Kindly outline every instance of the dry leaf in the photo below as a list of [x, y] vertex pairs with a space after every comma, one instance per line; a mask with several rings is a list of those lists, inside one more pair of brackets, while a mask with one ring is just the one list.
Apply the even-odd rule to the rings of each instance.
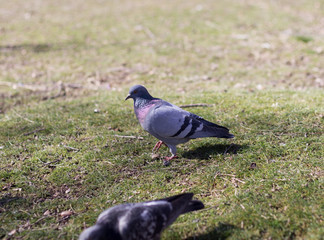
[[45, 216], [46, 216], [50, 215], [50, 211], [48, 210], [47, 210], [42, 214]]
[[13, 230], [8, 233], [9, 237], [10, 236], [14, 235], [16, 233], [16, 229]]
[[68, 210], [66, 211], [64, 211], [60, 213], [60, 216], [63, 217], [71, 216], [73, 213], [72, 211]]

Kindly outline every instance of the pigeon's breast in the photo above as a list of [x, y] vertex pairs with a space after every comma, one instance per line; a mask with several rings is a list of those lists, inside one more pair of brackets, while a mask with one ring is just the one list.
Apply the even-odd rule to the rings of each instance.
[[159, 101], [160, 100], [153, 100], [137, 109], [135, 111], [136, 116], [139, 122], [144, 129], [147, 130], [145, 126], [145, 121], [147, 116], [152, 108], [154, 108]]

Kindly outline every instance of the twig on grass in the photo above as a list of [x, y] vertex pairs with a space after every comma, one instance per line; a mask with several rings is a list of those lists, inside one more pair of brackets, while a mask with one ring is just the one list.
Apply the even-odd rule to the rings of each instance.
[[201, 211], [199, 212], [206, 211], [207, 211], [211, 209], [215, 209], [219, 207], [219, 205], [214, 205], [216, 206], [207, 207], [209, 208], [204, 208], [198, 211]]
[[135, 139], [142, 140], [145, 138], [138, 136], [140, 137], [135, 136], [131, 136], [119, 135], [114, 135], [113, 136], [122, 138], [126, 138]]
[[211, 104], [199, 103], [197, 104], [193, 104], [181, 105], [178, 107], [182, 108], [197, 107], [210, 107], [214, 105]]
[[56, 159], [56, 160], [49, 162], [44, 163], [44, 165], [49, 165], [60, 161], [62, 159]]
[[33, 223], [32, 222], [31, 226], [34, 225], [35, 225], [41, 221], [47, 218], [49, 216], [44, 216], [40, 218]]
[[219, 176], [223, 179], [228, 181], [230, 180], [224, 177], [221, 176], [229, 176], [233, 178], [231, 179], [241, 183], [245, 184], [245, 181], [241, 180], [242, 179], [237, 178], [235, 174], [229, 174], [223, 173], [225, 174], [221, 173], [216, 173], [214, 177], [215, 179], [218, 175]]
[[214, 176], [216, 177], [217, 176], [227, 176], [236, 177], [236, 175], [234, 174], [218, 173]]
[[148, 28], [146, 27], [145, 27], [143, 29], [147, 36], [151, 38], [153, 40], [157, 39], [156, 38], [152, 31]]
[[39, 132], [45, 130], [45, 128], [39, 128], [37, 129], [36, 129], [32, 131], [25, 133], [22, 135], [26, 136]]
[[62, 146], [68, 150], [73, 151], [81, 151], [79, 149], [69, 146], [62, 144]]
[[234, 147], [234, 144], [232, 142], [229, 147], [225, 150], [223, 155], [226, 155], [229, 150], [233, 145]]
[[240, 204], [241, 207], [244, 211], [245, 209], [244, 205]]
[[12, 110], [16, 115], [25, 120], [31, 123], [35, 123], [35, 122], [29, 119], [24, 117], [14, 110]]
[[0, 200], [0, 206], [8, 203], [15, 200], [22, 199], [19, 197], [5, 197], [1, 199]]
[[235, 180], [241, 183], [245, 184], [245, 181], [241, 180], [237, 178], [232, 178]]

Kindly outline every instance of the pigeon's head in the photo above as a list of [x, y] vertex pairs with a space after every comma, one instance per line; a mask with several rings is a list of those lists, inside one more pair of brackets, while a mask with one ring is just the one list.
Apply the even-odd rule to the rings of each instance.
[[96, 224], [97, 225], [95, 225], [84, 230], [81, 234], [79, 238], [79, 240], [121, 240], [121, 236], [112, 229], [109, 226]]
[[145, 87], [141, 85], [135, 85], [130, 88], [129, 93], [125, 99], [126, 100], [130, 98], [134, 99], [135, 100], [136, 98], [153, 99], [153, 98], [149, 93]]

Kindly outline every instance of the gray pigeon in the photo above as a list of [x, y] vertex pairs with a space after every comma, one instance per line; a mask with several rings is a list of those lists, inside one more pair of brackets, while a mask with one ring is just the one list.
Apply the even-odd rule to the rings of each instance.
[[232, 138], [235, 136], [231, 134], [227, 128], [208, 121], [199, 116], [184, 110], [175, 105], [172, 104], [161, 99], [152, 97], [145, 87], [141, 85], [136, 85], [131, 87], [125, 100], [132, 98], [134, 101], [134, 111], [139, 122], [144, 129], [152, 135], [160, 140], [155, 146], [152, 151], [157, 150], [164, 144], [169, 147], [172, 155], [171, 157], [166, 157], [164, 161], [164, 165], [168, 165], [170, 160], [176, 158], [176, 145], [187, 142], [191, 139], [209, 137], [228, 138]]
[[192, 200], [193, 195], [191, 192], [178, 195], [163, 199], [139, 203], [132, 203], [124, 204], [112, 207], [106, 210], [100, 214], [95, 225], [84, 230], [80, 235], [79, 240], [160, 240], [161, 232], [175, 221], [179, 215], [204, 208], [204, 206], [202, 202], [198, 200]]

